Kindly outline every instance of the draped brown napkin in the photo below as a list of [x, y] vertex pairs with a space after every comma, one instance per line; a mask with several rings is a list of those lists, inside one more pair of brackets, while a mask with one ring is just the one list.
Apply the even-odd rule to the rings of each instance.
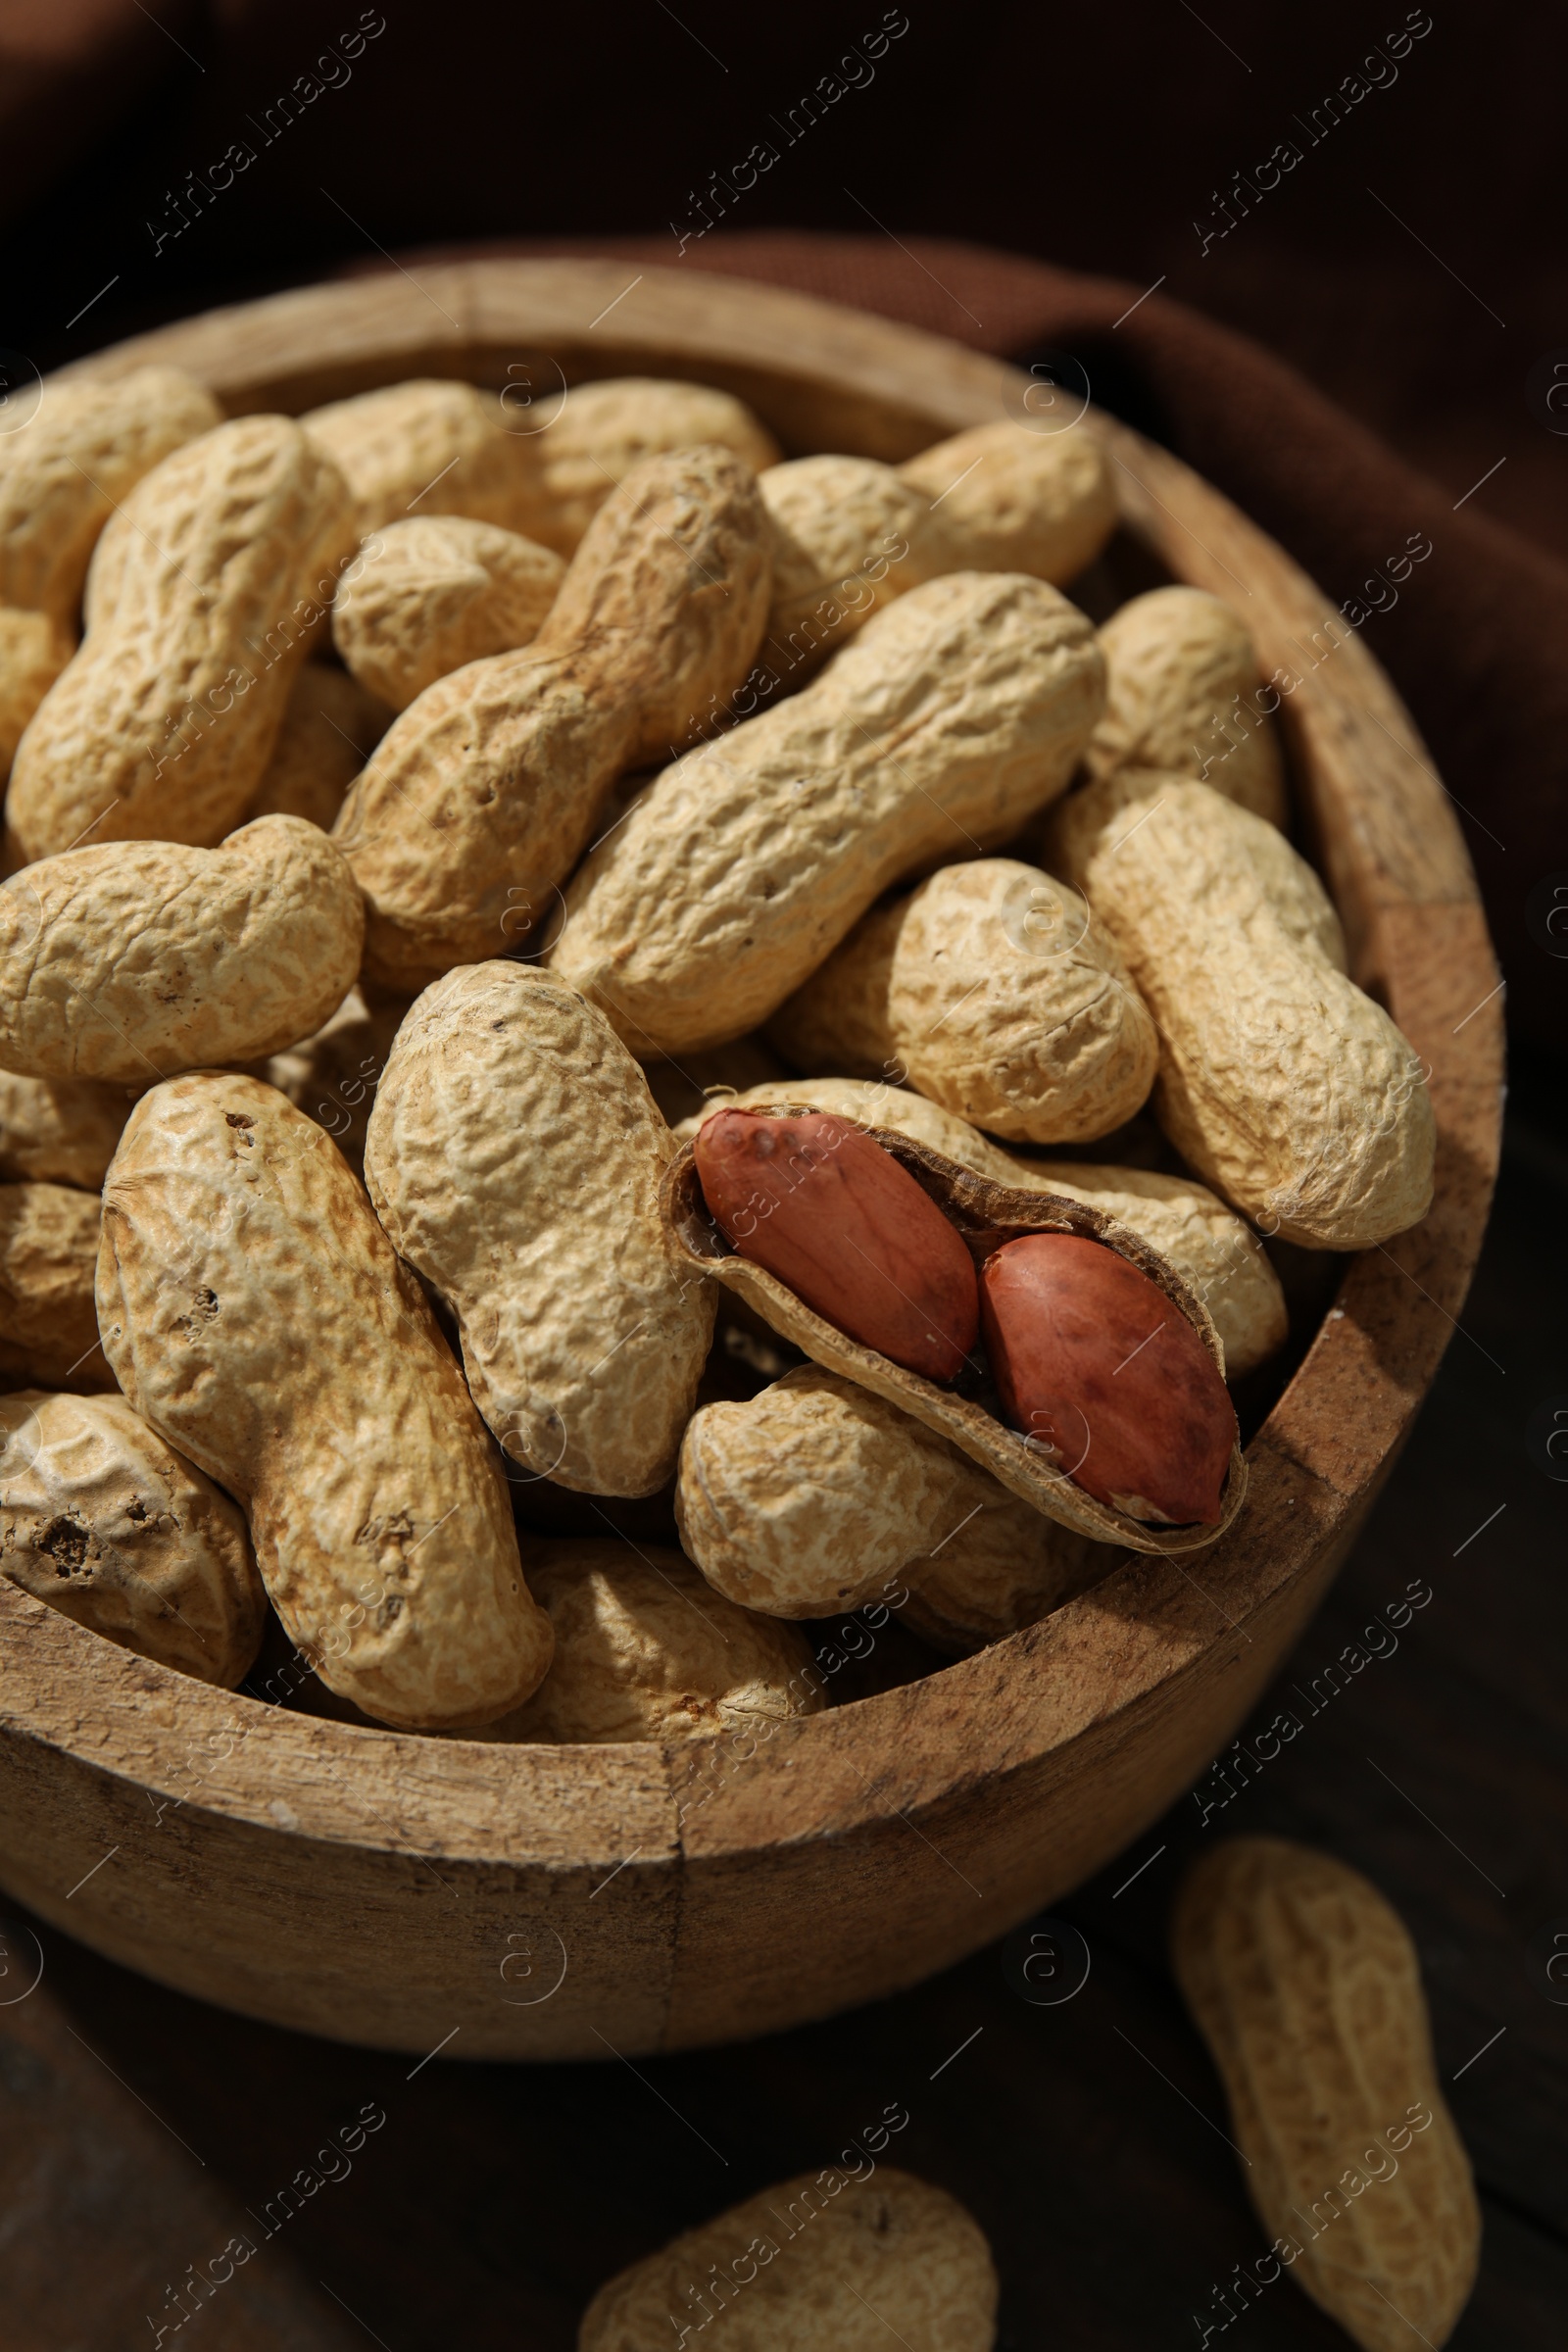
[[[678, 266], [761, 280], [888, 316], [996, 354], [1026, 361], [1046, 348], [1077, 357], [1098, 400], [1176, 452], [1269, 530], [1337, 604], [1366, 614], [1361, 632], [1406, 699], [1460, 816], [1507, 983], [1514, 1040], [1556, 1056], [1568, 1055], [1568, 567], [1453, 497], [1257, 344], [1154, 292], [988, 249], [945, 240], [780, 231], [746, 234], [711, 231], [679, 253]], [[442, 260], [489, 254], [605, 256], [665, 267], [678, 260], [673, 236], [512, 241], [440, 250]], [[1434, 552], [1394, 602], [1384, 567], [1415, 531], [1427, 534]]]

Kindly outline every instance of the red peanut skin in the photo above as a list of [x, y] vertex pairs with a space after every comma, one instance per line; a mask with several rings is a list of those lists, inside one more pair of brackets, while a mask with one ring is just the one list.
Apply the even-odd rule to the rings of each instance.
[[978, 1337], [978, 1292], [972, 1259], [955, 1228], [909, 1174], [867, 1135], [829, 1113], [783, 1118], [733, 1108], [705, 1122], [693, 1148], [707, 1205], [739, 1253], [766, 1269], [834, 1328], [910, 1370], [939, 1383], [956, 1379]]
[[992, 1369], [1006, 1416], [1016, 1428], [1055, 1446], [1073, 1482], [1109, 1507], [1126, 1509], [1136, 1496], [1175, 1524], [1218, 1522], [1222, 1488], [1238, 1431], [1232, 1404], [1214, 1360], [1187, 1317], [1146, 1275], [1106, 1246], [1077, 1236], [1040, 1234], [1006, 1243], [986, 1259], [981, 1276], [982, 1318]]

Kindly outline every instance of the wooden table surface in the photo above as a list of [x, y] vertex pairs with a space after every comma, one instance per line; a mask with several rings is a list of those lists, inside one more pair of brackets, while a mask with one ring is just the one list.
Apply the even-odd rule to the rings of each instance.
[[[1440, 2071], [1481, 2180], [1486, 2239], [1481, 2284], [1452, 2341], [1457, 2352], [1558, 2352], [1568, 2312], [1568, 2009], [1550, 1999], [1539, 1930], [1568, 1929], [1566, 1484], [1550, 1477], [1542, 1440], [1554, 1402], [1568, 1407], [1568, 1298], [1560, 1237], [1568, 1200], [1568, 1151], [1528, 1090], [1516, 1097], [1497, 1206], [1480, 1275], [1417, 1431], [1336, 1591], [1243, 1738], [1292, 1708], [1302, 1733], [1206, 1812], [1194, 1796], [1060, 1911], [1087, 1942], [1091, 1972], [1074, 1998], [1039, 2006], [1015, 1991], [1002, 1946], [895, 2000], [759, 2043], [674, 2059], [522, 2069], [351, 2050], [244, 2022], [145, 1984], [10, 1911], [0, 1992], [0, 2340], [10, 2352], [97, 2352], [191, 2340], [216, 2352], [380, 2345], [390, 2352], [565, 2352], [589, 2293], [612, 2270], [769, 2180], [826, 2163], [892, 2101], [908, 2110], [897, 2160], [962, 2197], [990, 2234], [1004, 2282], [1001, 2344], [1020, 2352], [1129, 2352], [1199, 2343], [1227, 2277], [1264, 2250], [1228, 2142], [1218, 2084], [1163, 1962], [1164, 1918], [1183, 1859], [1231, 1831], [1276, 1831], [1324, 1845], [1367, 1872], [1395, 1901], [1417, 1938], [1433, 2008]], [[1256, 2352], [1327, 2351], [1347, 2340], [1285, 2279], [1235, 2322]], [[239, 2231], [258, 2247], [183, 2333], [174, 2289]], [[1396, 1638], [1379, 1612], [1430, 1592]]]

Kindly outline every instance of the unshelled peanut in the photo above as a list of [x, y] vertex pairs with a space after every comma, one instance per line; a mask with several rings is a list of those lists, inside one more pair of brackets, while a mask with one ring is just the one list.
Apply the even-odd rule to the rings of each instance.
[[995, 848], [1063, 789], [1102, 707], [1103, 665], [1087, 619], [1045, 582], [1013, 574], [956, 573], [913, 590], [874, 617], [804, 692], [681, 759], [635, 801], [623, 823], [591, 854], [572, 882], [552, 966], [600, 1004], [636, 1053], [652, 1056], [718, 1044], [756, 1027], [815, 969], [889, 883], [967, 849]]
[[567, 388], [513, 376], [496, 392], [446, 379], [413, 379], [318, 408], [300, 422], [342, 470], [354, 493], [362, 535], [425, 510], [495, 523], [569, 556], [607, 496], [633, 467], [649, 458], [703, 444], [726, 446], [754, 472], [778, 461], [777, 445], [740, 401], [711, 387], [644, 378], [617, 378]]
[[796, 1630], [720, 1598], [682, 1553], [669, 1546], [591, 1540], [564, 1540], [533, 1545], [528, 1558], [529, 1590], [550, 1618], [555, 1634], [554, 1663], [536, 1692], [516, 1713], [486, 1729], [485, 1738], [520, 1742], [676, 1741], [751, 1730], [820, 1710], [825, 1701], [808, 1641]]
[[[600, 2288], [580, 2325], [577, 2352], [664, 2352], [673, 2335], [717, 2323], [725, 2352], [881, 2352], [897, 2341], [916, 2352], [993, 2352], [998, 2285], [986, 2238], [967, 2211], [945, 2192], [857, 2150], [855, 2170], [833, 2167], [772, 2185], [626, 2269]], [[910, 2119], [895, 2102], [861, 2136], [878, 2154]]]
[[1154, 1027], [1114, 944], [1076, 891], [1012, 858], [988, 858], [943, 867], [908, 895], [870, 912], [772, 1018], [768, 1034], [788, 1059], [803, 1071], [871, 1077], [900, 1065], [913, 1088], [974, 1125], [1014, 1141], [1077, 1143], [1108, 1134], [1140, 1109], [1154, 1080], [1159, 1052]]
[[0, 444], [0, 605], [47, 613], [61, 630], [74, 632], [87, 569], [99, 535], [141, 478], [177, 449], [220, 424], [222, 412], [210, 394], [183, 370], [157, 364], [115, 378], [46, 379], [37, 412], [24, 427]]
[[0, 1068], [0, 1181], [43, 1181], [99, 1193], [136, 1090], [84, 1080], [51, 1080], [22, 1076]]
[[325, 1133], [271, 1088], [248, 1076], [206, 1071], [157, 1086], [136, 1104], [106, 1181], [97, 1297], [104, 1351], [130, 1403], [245, 1507], [261, 1575], [287, 1634], [328, 1687], [381, 1721], [415, 1730], [479, 1726], [516, 1708], [541, 1682], [553, 1652], [551, 1626], [526, 1592], [503, 1468], [416, 1278], [397, 1258], [358, 1182]]
[[636, 468], [652, 458], [704, 445], [726, 447], [753, 474], [776, 465], [781, 454], [773, 437], [744, 403], [716, 387], [662, 378], [624, 377], [575, 384], [559, 402], [543, 389], [537, 401], [525, 403], [504, 389], [500, 399], [512, 427], [533, 421], [541, 409], [550, 419], [543, 430], [523, 433], [525, 494], [514, 528], [567, 557], [573, 554], [607, 496]]
[[365, 918], [347, 861], [318, 827], [298, 817], [269, 816], [244, 827], [214, 851], [162, 842], [122, 842], [69, 852], [26, 867], [0, 888], [0, 1065], [24, 1075], [142, 1085], [189, 1067], [258, 1058], [308, 1036], [339, 1006], [357, 972]]
[[1106, 706], [1085, 757], [1096, 776], [1122, 765], [1195, 776], [1277, 826], [1288, 816], [1279, 742], [1260, 694], [1258, 658], [1244, 622], [1228, 603], [1203, 591], [1179, 585], [1151, 591], [1118, 608], [1099, 632], [1106, 662]]
[[596, 1009], [551, 974], [513, 961], [464, 966], [427, 990], [405, 1017], [375, 1094], [365, 1149], [365, 1181], [391, 1243], [449, 1305], [457, 1321], [472, 1396], [509, 1457], [525, 1472], [590, 1493], [634, 1495], [654, 1492], [671, 1476], [712, 1333], [713, 1298], [671, 1251], [658, 1209], [659, 1183], [675, 1148], [636, 1063]]
[[36, 710], [75, 651], [75, 639], [45, 613], [0, 607], [0, 787], [8, 780], [20, 742]]
[[1367, 2352], [1403, 2352], [1413, 2339], [1437, 2348], [1446, 2341], [1469, 2297], [1478, 2267], [1481, 2223], [1469, 2162], [1440, 2090], [1416, 1951], [1400, 1919], [1367, 1879], [1329, 1855], [1275, 1838], [1242, 1838], [1224, 1841], [1191, 1868], [1179, 1891], [1170, 1932], [1178, 1982], [1224, 2082], [1247, 2188], [1280, 2265]]
[[715, 1591], [748, 1609], [785, 1618], [810, 1618], [884, 1600], [898, 1607], [904, 1622], [944, 1648], [961, 1651], [1001, 1638], [1048, 1613], [1114, 1551], [1055, 1523], [1010, 1494], [960, 1450], [887, 1400], [839, 1376], [811, 1364], [791, 1371], [748, 1401], [710, 1402], [694, 1415], [683, 1438], [675, 1506], [683, 1546]]
[[254, 799], [281, 725], [291, 686], [355, 541], [351, 506], [344, 480], [289, 418], [258, 414], [221, 425], [167, 457], [131, 490], [96, 544], [87, 585], [85, 637], [29, 724], [14, 764], [6, 814], [14, 858], [38, 858], [64, 851], [90, 833], [95, 844], [134, 839], [213, 844], [239, 820]]
[[1086, 436], [1042, 436], [1004, 419], [938, 444], [900, 469], [846, 456], [813, 456], [771, 467], [760, 480], [775, 527], [774, 595], [765, 643], [766, 660], [783, 681], [796, 683], [883, 604], [929, 579], [960, 569], [1025, 572], [1063, 586], [1097, 554], [1115, 521], [1114, 500], [1099, 446]]
[[580, 545], [544, 628], [530, 648], [478, 662], [436, 682], [398, 717], [345, 805], [336, 832], [368, 903], [366, 969], [380, 985], [414, 991], [456, 964], [502, 953], [553, 913], [557, 889], [583, 851], [617, 775], [686, 741], [712, 695], [726, 693], [743, 675], [764, 621], [769, 579], [766, 518], [751, 472], [729, 452], [712, 446], [654, 460], [633, 471], [603, 507]]
[[1092, 1204], [1142, 1236], [1174, 1266], [1209, 1311], [1223, 1345], [1227, 1377], [1241, 1377], [1267, 1359], [1284, 1341], [1289, 1323], [1283, 1290], [1262, 1246], [1250, 1227], [1205, 1187], [1187, 1177], [1094, 1162], [1030, 1158], [1004, 1151], [966, 1122], [916, 1093], [889, 1083], [834, 1077], [808, 1079], [777, 1078], [714, 1099], [674, 1130], [684, 1141], [720, 1108], [763, 1108], [794, 1103], [902, 1133], [997, 1183], [1057, 1194]]
[[475, 660], [525, 646], [537, 635], [559, 591], [565, 567], [560, 555], [499, 525], [445, 514], [389, 524], [365, 545], [363, 564], [334, 599], [332, 630], [337, 654], [364, 688], [393, 710], [402, 710], [433, 682]]
[[88, 1393], [116, 1386], [100, 1345], [94, 1302], [94, 1275], [99, 1245], [100, 1205], [98, 1195], [52, 1182], [28, 1181], [0, 1184], [0, 1381], [9, 1386]]
[[242, 1513], [229, 1496], [169, 1446], [122, 1396], [53, 1395], [32, 1389], [0, 1396], [0, 1571], [38, 1599], [126, 1649], [212, 1684], [233, 1688], [257, 1657], [267, 1607]]
[[1160, 1031], [1161, 1053], [1153, 1103], [1161, 1124], [1191, 1167], [1266, 1231], [1308, 1248], [1348, 1250], [1373, 1246], [1420, 1220], [1432, 1200], [1436, 1130], [1423, 1066], [1388, 1013], [1352, 984], [1330, 955], [1339, 933], [1317, 879], [1273, 827], [1201, 782], [1123, 768], [1082, 790], [1053, 817], [1052, 852], [1117, 943]]

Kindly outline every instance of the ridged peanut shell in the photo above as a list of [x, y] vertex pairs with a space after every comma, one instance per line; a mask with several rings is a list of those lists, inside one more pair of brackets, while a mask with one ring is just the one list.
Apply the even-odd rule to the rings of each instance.
[[[958, 1447], [1024, 1502], [1090, 1539], [1171, 1555], [1214, 1542], [1233, 1521], [1245, 1498], [1248, 1472], [1239, 1445], [1233, 1452], [1215, 1526], [1152, 1527], [1092, 1497], [1057, 1467], [1052, 1447], [1007, 1426], [983, 1362], [955, 1387], [940, 1387], [850, 1339], [814, 1312], [764, 1268], [734, 1252], [704, 1202], [692, 1144], [687, 1142], [665, 1171], [660, 1198], [667, 1228], [691, 1266], [713, 1275], [817, 1364], [872, 1391]], [[1209, 1315], [1173, 1267], [1138, 1236], [1087, 1203], [994, 1184], [885, 1126], [867, 1132], [938, 1202], [980, 1265], [989, 1251], [1027, 1233], [1057, 1232], [1080, 1235], [1113, 1250], [1156, 1285], [1192, 1325], [1223, 1374], [1223, 1351]]]
[[124, 1648], [211, 1684], [233, 1689], [250, 1669], [260, 1645], [268, 1606], [242, 1514], [232, 1499], [170, 1446], [121, 1396], [74, 1396], [30, 1390], [0, 1396], [0, 1571], [38, 1599]]
[[756, 1615], [719, 1596], [678, 1549], [605, 1540], [561, 1540], [532, 1546], [528, 1562], [529, 1589], [555, 1628], [554, 1663], [533, 1697], [484, 1735], [507, 1741], [563, 1743], [682, 1740], [750, 1730], [821, 1710], [826, 1702], [808, 1640], [793, 1628]]
[[1100, 552], [1117, 524], [1117, 509], [1109, 464], [1091, 435], [1075, 430], [1042, 433], [1006, 417], [967, 429], [923, 451], [898, 468], [902, 479], [929, 498], [952, 551], [950, 567], [1023, 571], [1057, 585], [1069, 583]]
[[811, 1618], [863, 1606], [902, 1582], [911, 1590], [903, 1620], [949, 1650], [975, 1647], [1047, 1614], [1084, 1574], [1097, 1547], [1012, 1494], [955, 1446], [871, 1390], [813, 1364], [797, 1368], [751, 1399], [709, 1403], [692, 1417], [682, 1443], [674, 1508], [684, 1549], [715, 1592], [747, 1609], [784, 1618]]
[[1224, 1198], [1268, 1231], [1306, 1248], [1348, 1250], [1373, 1246], [1420, 1221], [1432, 1201], [1436, 1133], [1421, 1064], [1391, 1017], [1332, 961], [1312, 912], [1322, 887], [1275, 828], [1200, 782], [1119, 769], [1077, 794], [1052, 820], [1053, 855], [1117, 943], [1161, 1034], [1155, 1114], [1185, 1160]]
[[28, 1076], [139, 1084], [188, 1068], [258, 1058], [308, 1036], [339, 1006], [358, 970], [364, 909], [345, 859], [319, 828], [298, 817], [269, 816], [244, 827], [214, 851], [167, 843], [110, 843], [40, 860], [0, 885], [0, 1064]]
[[559, 591], [566, 566], [556, 553], [497, 524], [441, 513], [388, 524], [366, 543], [359, 566], [352, 566], [334, 598], [332, 631], [338, 656], [367, 692], [394, 710], [402, 710], [437, 679], [476, 660], [524, 646], [536, 636]]
[[1478, 2268], [1481, 2223], [1469, 2162], [1440, 2090], [1415, 1948], [1399, 1918], [1368, 1880], [1329, 1855], [1273, 1838], [1241, 1838], [1219, 1844], [1191, 1868], [1178, 1893], [1170, 1935], [1178, 1982], [1225, 2084], [1233, 2131], [1246, 2160], [1245, 2183], [1267, 2232], [1298, 2247], [1289, 2275], [1367, 2352], [1404, 2352], [1412, 2342], [1446, 2343], [1468, 2299]]
[[75, 651], [75, 637], [44, 612], [0, 607], [0, 786], [7, 782], [22, 736], [48, 692]]
[[520, 652], [491, 657], [436, 681], [395, 722], [346, 802], [336, 832], [368, 903], [366, 969], [378, 984], [415, 993], [451, 966], [504, 952], [554, 912], [561, 884], [591, 838], [607, 796], [620, 773], [684, 742], [710, 706], [744, 677], [765, 618], [769, 573], [767, 521], [752, 474], [730, 452], [710, 446], [653, 460], [631, 473], [593, 519], [539, 638]]
[[87, 1080], [44, 1080], [0, 1069], [0, 1178], [9, 1182], [39, 1181], [70, 1186], [98, 1194], [130, 1107], [131, 1091]]
[[551, 1660], [552, 1631], [525, 1590], [503, 1467], [416, 1278], [397, 1257], [357, 1180], [325, 1134], [273, 1089], [246, 1075], [204, 1071], [157, 1087], [137, 1103], [106, 1182], [97, 1305], [106, 1355], [131, 1404], [245, 1507], [261, 1575], [287, 1634], [332, 1690], [380, 1721], [415, 1730], [479, 1726], [514, 1709], [536, 1688]]
[[1281, 1284], [1255, 1233], [1208, 1189], [1190, 1178], [1102, 1163], [1027, 1158], [1004, 1151], [960, 1118], [915, 1093], [883, 1081], [827, 1077], [771, 1081], [712, 1099], [703, 1111], [679, 1123], [674, 1132], [685, 1141], [711, 1112], [722, 1107], [757, 1108], [793, 1103], [895, 1130], [982, 1176], [1004, 1186], [1047, 1192], [1089, 1203], [1139, 1235], [1172, 1265], [1208, 1310], [1222, 1344], [1227, 1378], [1241, 1378], [1282, 1346], [1289, 1324]]
[[[915, 2352], [993, 2352], [998, 2283], [986, 2239], [968, 2212], [945, 2191], [858, 2153], [856, 2174], [834, 2167], [770, 2186], [622, 2272], [598, 2290], [580, 2326], [577, 2352], [665, 2352], [681, 2331], [717, 2322], [724, 2352], [885, 2352], [897, 2342]], [[879, 2124], [867, 2134], [878, 2147], [887, 2145], [887, 2128]]]
[[1041, 1143], [1088, 1141], [1110, 1132], [1140, 1109], [1153, 1083], [1159, 1052], [1154, 1027], [1113, 943], [1093, 921], [1080, 894], [1014, 858], [987, 858], [942, 867], [907, 896], [872, 910], [773, 1017], [769, 1034], [786, 1057], [805, 1072], [873, 1076], [901, 1063], [911, 1086], [968, 1122], [1010, 1140]]
[[257, 414], [221, 425], [165, 459], [130, 491], [97, 542], [88, 582], [84, 642], [39, 707], [16, 757], [7, 807], [9, 832], [22, 857], [38, 858], [66, 851], [90, 831], [95, 844], [135, 838], [212, 844], [243, 817], [266, 771], [299, 666], [330, 603], [337, 570], [354, 544], [352, 510], [344, 480], [290, 418]]
[[157, 364], [106, 381], [45, 379], [37, 412], [24, 429], [0, 442], [0, 604], [47, 612], [60, 628], [74, 630], [93, 546], [114, 513], [141, 478], [172, 452], [221, 423], [221, 410], [209, 392], [180, 369]]
[[469, 516], [514, 529], [522, 527], [535, 466], [525, 438], [509, 429], [509, 416], [498, 395], [455, 380], [416, 377], [305, 412], [298, 421], [311, 440], [338, 468], [353, 495], [357, 538], [403, 519], [424, 500], [437, 500], [442, 514]]
[[1052, 587], [1017, 574], [957, 573], [926, 583], [878, 613], [806, 690], [675, 762], [636, 800], [626, 820], [586, 859], [567, 892], [565, 926], [551, 963], [600, 1005], [639, 1054], [669, 1054], [725, 1042], [757, 1026], [813, 971], [886, 887], [928, 864], [1000, 844], [1063, 789], [1102, 706], [1101, 659], [1088, 621]]
[[658, 1188], [675, 1147], [638, 1066], [600, 1014], [555, 976], [516, 962], [495, 961], [458, 969], [426, 991], [404, 1019], [378, 1086], [365, 1146], [366, 1185], [391, 1242], [455, 1313], [472, 1396], [508, 1455], [536, 1475], [587, 1493], [625, 1495], [653, 1493], [670, 1477], [711, 1338], [714, 1301], [710, 1289], [671, 1246], [661, 1218]]
[[1279, 742], [1270, 718], [1256, 705], [1260, 669], [1252, 640], [1239, 614], [1220, 598], [1187, 585], [1171, 585], [1136, 597], [1117, 610], [1099, 631], [1106, 662], [1106, 707], [1086, 755], [1092, 775], [1123, 765], [1195, 776], [1274, 825], [1284, 826], [1288, 813]]
[[[743, 402], [713, 386], [658, 378], [621, 377], [575, 384], [558, 401], [545, 392], [535, 408], [503, 392], [501, 398], [513, 427], [523, 426], [527, 488], [514, 528], [567, 557], [573, 554], [606, 497], [635, 468], [651, 458], [705, 445], [726, 447], [754, 474], [777, 464], [781, 453], [772, 436]], [[541, 411], [550, 416], [543, 430], [528, 433], [525, 422]]]
[[247, 813], [247, 822], [272, 813], [300, 817], [330, 833], [348, 791], [392, 720], [392, 710], [344, 671], [324, 662], [310, 661], [302, 667], [292, 688], [272, 753]]
[[762, 655], [774, 670], [798, 683], [882, 605], [946, 570], [969, 567], [954, 558], [939, 531], [932, 528], [930, 500], [890, 467], [868, 459], [818, 454], [772, 466], [760, 477], [760, 487], [774, 527], [773, 592]]
[[0, 1184], [0, 1384], [84, 1393], [114, 1389], [115, 1381], [100, 1346], [93, 1286], [100, 1233], [99, 1196], [59, 1184], [35, 1181]]

